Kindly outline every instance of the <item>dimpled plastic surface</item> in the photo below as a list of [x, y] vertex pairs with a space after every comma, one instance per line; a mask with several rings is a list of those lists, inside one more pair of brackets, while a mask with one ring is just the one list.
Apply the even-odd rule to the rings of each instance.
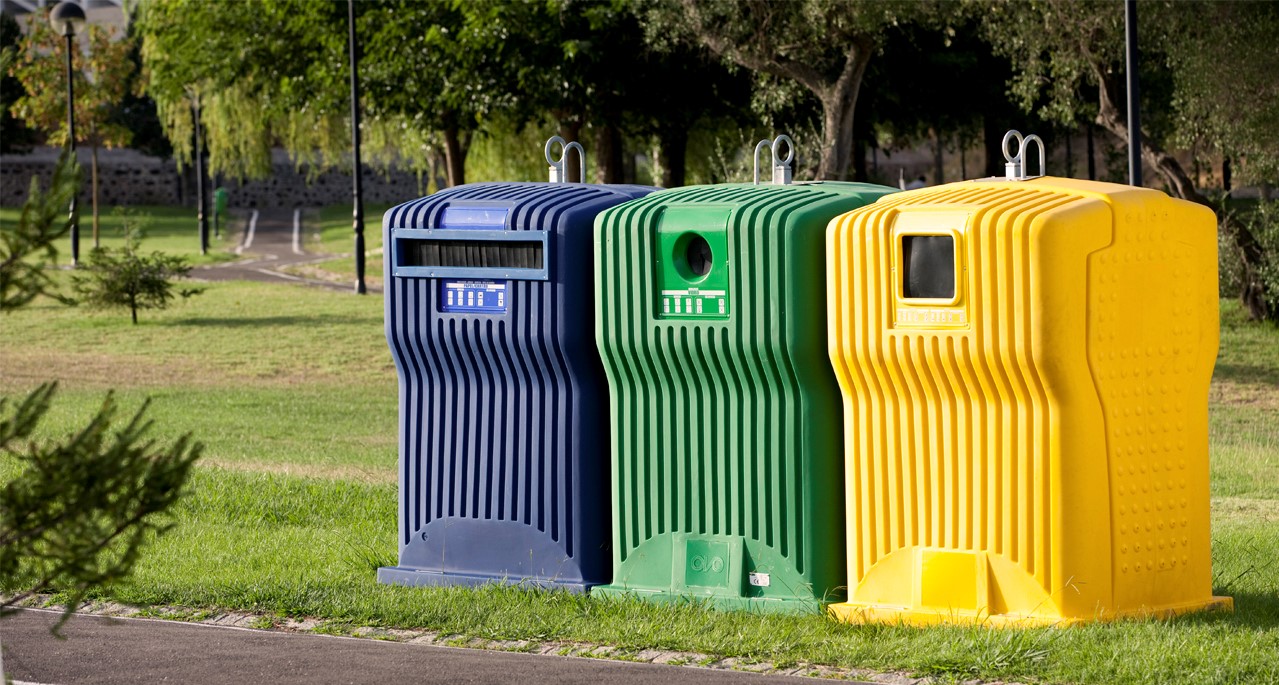
[[[646, 187], [532, 183], [484, 183], [461, 186], [394, 207], [384, 215], [386, 334], [399, 376], [400, 435], [399, 566], [379, 569], [379, 582], [412, 585], [471, 584], [496, 581], [563, 587], [577, 592], [609, 578], [608, 436], [608, 393], [594, 343], [592, 243], [593, 222], [599, 211], [654, 190]], [[448, 311], [442, 278], [426, 277], [427, 268], [401, 270], [413, 276], [395, 276], [397, 263], [408, 263], [395, 237], [443, 228], [446, 213], [498, 218], [497, 231], [545, 233], [545, 277], [520, 280], [488, 279], [505, 288], [501, 306], [487, 311]], [[500, 271], [487, 266], [453, 273], [464, 282]]]
[[[1211, 596], [1207, 397], [1219, 335], [1215, 217], [1209, 209], [1143, 188], [1041, 177], [1025, 182], [963, 182], [895, 195], [831, 221], [828, 237], [830, 354], [844, 399], [846, 465], [848, 602], [830, 607], [833, 614], [850, 621], [1053, 623], [1231, 607], [1230, 599]], [[955, 242], [957, 286], [953, 299], [915, 300], [902, 297], [901, 237], [907, 235], [950, 235]]]
[[721, 607], [771, 611], [815, 611], [844, 585], [839, 394], [825, 351], [824, 229], [830, 218], [893, 191], [889, 188], [861, 184], [819, 183], [788, 186], [727, 185], [692, 187], [660, 192], [602, 213], [596, 227], [598, 339], [612, 398], [613, 583], [593, 589], [594, 594], [628, 594], [659, 601], [694, 597]]

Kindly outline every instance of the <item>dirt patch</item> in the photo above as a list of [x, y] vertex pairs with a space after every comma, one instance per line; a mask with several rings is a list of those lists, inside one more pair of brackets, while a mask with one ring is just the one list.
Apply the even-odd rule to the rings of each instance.
[[263, 473], [332, 480], [342, 480], [373, 484], [395, 483], [398, 479], [398, 473], [393, 469], [374, 469], [352, 465], [333, 465], [274, 463], [260, 463], [222, 460], [203, 457], [199, 462], [201, 466], [229, 470], [256, 473]]
[[[58, 381], [63, 388], [71, 389], [178, 388], [209, 388], [239, 386], [264, 387], [299, 387], [324, 383], [356, 382], [367, 378], [368, 370], [362, 370], [360, 376], [336, 375], [315, 366], [300, 368], [275, 368], [259, 365], [219, 363], [207, 361], [198, 363], [190, 358], [96, 353], [60, 352], [44, 350], [9, 350], [0, 356], [0, 388], [9, 389], [32, 387], [47, 381]], [[393, 374], [393, 367], [389, 364], [377, 371], [388, 374]]]
[[1240, 521], [1250, 523], [1279, 523], [1279, 500], [1232, 497], [1213, 498], [1211, 504], [1211, 511], [1214, 522], [1231, 521]]
[[1272, 409], [1279, 410], [1279, 388], [1266, 384], [1240, 382], [1229, 380], [1214, 380], [1210, 387], [1209, 401], [1214, 404], [1232, 406], [1250, 406], [1265, 409]]
[[[323, 281], [346, 286], [354, 282], [354, 277], [350, 275], [334, 272], [315, 264], [298, 264], [281, 267], [279, 271], [311, 280]], [[372, 275], [366, 270], [365, 282], [368, 289], [375, 291], [381, 291], [383, 284], [383, 277]], [[377, 269], [377, 273], [381, 273], [381, 269]]]
[[10, 350], [0, 357], [0, 378], [4, 379], [4, 387], [19, 387], [34, 386], [47, 381], [56, 380], [64, 387], [90, 388], [199, 386], [206, 387], [225, 384], [229, 377], [184, 359], [158, 359], [150, 356], [68, 352], [40, 350]]

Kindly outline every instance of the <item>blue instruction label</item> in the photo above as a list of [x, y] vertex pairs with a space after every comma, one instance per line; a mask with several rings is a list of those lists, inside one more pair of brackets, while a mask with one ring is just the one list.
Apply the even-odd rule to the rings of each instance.
[[473, 280], [445, 280], [440, 282], [440, 310], [445, 312], [499, 314], [507, 312], [507, 283], [503, 281]]

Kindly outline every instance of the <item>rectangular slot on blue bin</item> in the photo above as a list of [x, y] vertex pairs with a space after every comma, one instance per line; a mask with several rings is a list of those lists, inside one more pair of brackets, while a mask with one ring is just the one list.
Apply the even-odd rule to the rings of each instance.
[[400, 266], [420, 267], [543, 269], [543, 243], [539, 241], [438, 240], [432, 239], [400, 239]]

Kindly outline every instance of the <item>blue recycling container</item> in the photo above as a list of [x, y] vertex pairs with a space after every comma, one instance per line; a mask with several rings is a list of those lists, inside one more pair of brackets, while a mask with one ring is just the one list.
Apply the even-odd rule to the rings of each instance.
[[386, 335], [399, 375], [399, 566], [378, 569], [378, 582], [405, 585], [470, 585], [496, 581], [583, 590], [611, 579], [608, 388], [594, 340], [593, 225], [597, 213], [657, 189], [648, 187], [570, 183], [479, 183], [461, 186], [394, 207], [384, 215]]

